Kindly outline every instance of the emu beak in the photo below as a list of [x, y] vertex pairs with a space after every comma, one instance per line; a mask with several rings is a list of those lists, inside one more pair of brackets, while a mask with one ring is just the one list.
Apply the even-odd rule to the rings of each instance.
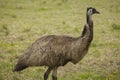
[[100, 14], [100, 12], [96, 11], [95, 12], [96, 14]]

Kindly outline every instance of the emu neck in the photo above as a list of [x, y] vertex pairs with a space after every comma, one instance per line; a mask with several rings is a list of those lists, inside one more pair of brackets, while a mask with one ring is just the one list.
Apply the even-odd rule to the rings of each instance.
[[87, 44], [85, 45], [89, 47], [90, 44], [93, 39], [93, 26], [92, 15], [88, 15], [87, 13], [86, 18], [86, 23], [87, 23], [84, 27], [82, 34], [82, 38], [85, 40], [83, 40], [84, 44]]
[[86, 21], [90, 28], [93, 28], [93, 24], [92, 15], [90, 15], [86, 14], [86, 20], [88, 21]]

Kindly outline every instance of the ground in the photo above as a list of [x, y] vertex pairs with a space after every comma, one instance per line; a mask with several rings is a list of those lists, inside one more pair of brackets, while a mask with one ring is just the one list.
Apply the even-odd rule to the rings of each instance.
[[[69, 63], [65, 66], [64, 67], [60, 67], [58, 71], [58, 80], [120, 80], [120, 4], [120, 0], [67, 0], [0, 0], [0, 80], [43, 80], [43, 75], [47, 67], [35, 67], [29, 68], [19, 73], [13, 73], [12, 70], [21, 54], [24, 54], [27, 48], [37, 39], [45, 35], [53, 34], [60, 35], [66, 35], [76, 37], [80, 36], [84, 25], [86, 22], [86, 8], [89, 7], [94, 7], [102, 14], [98, 15], [94, 15], [93, 17], [94, 25], [94, 40], [93, 40], [88, 53], [86, 55], [79, 63], [75, 65], [71, 63]], [[51, 77], [49, 77], [49, 80], [51, 80]]]

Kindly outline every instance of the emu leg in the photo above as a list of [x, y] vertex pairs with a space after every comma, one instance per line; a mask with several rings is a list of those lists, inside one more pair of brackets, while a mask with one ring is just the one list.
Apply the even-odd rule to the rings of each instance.
[[52, 76], [52, 80], [57, 80], [57, 71], [58, 67], [55, 67], [53, 70]]
[[52, 68], [49, 67], [45, 73], [44, 74], [44, 80], [47, 80], [48, 77], [52, 69]]

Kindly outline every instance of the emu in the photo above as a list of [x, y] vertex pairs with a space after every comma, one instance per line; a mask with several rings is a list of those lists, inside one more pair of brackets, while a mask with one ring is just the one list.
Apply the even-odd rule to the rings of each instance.
[[58, 67], [66, 65], [68, 62], [72, 62], [74, 64], [78, 63], [85, 55], [87, 53], [92, 40], [93, 40], [93, 26], [92, 15], [95, 14], [99, 14], [99, 13], [95, 8], [89, 7], [87, 8], [86, 17], [86, 25], [85, 25], [81, 36], [76, 38], [63, 35], [62, 36], [54, 35], [50, 35], [42, 37], [36, 40], [28, 49], [25, 54], [20, 57], [17, 64], [16, 65], [13, 71], [13, 72], [18, 71], [20, 71], [29, 67], [38, 66], [48, 66], [48, 68], [44, 74], [44, 80], [47, 80], [49, 75], [52, 70], [52, 80], [57, 80], [57, 71]]

